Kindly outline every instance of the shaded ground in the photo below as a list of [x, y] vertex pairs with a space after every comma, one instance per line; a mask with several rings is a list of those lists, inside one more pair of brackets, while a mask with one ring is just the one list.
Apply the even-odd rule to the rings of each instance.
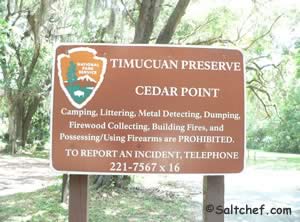
[[[246, 169], [240, 174], [225, 175], [225, 207], [235, 206], [242, 207], [250, 206], [259, 208], [263, 203], [265, 206], [264, 215], [225, 215], [225, 221], [236, 222], [291, 222], [300, 221], [300, 155], [272, 153], [259, 151], [251, 151], [248, 153], [250, 156]], [[199, 175], [178, 175], [164, 176], [148, 175], [141, 179], [143, 186], [153, 188], [157, 187], [162, 191], [169, 192], [173, 192], [177, 195], [184, 195], [190, 202], [191, 206], [190, 213], [190, 221], [195, 222], [202, 220], [202, 189], [203, 177]], [[270, 215], [270, 208], [291, 208], [292, 215]]]
[[[253, 222], [291, 222], [300, 221], [300, 171], [292, 170], [273, 170], [253, 169], [251, 167], [241, 174], [226, 176], [226, 204], [229, 208], [230, 204], [231, 204], [243, 207], [247, 204], [252, 207], [259, 207], [263, 204], [265, 204], [265, 208], [264, 215], [240, 215], [236, 216], [232, 215], [227, 217], [227, 221], [237, 221], [242, 222], [246, 221]], [[291, 208], [292, 212], [292, 215], [271, 215], [269, 212], [271, 208]]]
[[[263, 204], [265, 204], [265, 208], [264, 215], [225, 215], [225, 221], [229, 222], [291, 222], [300, 221], [300, 171], [293, 170], [289, 171], [285, 170], [266, 170], [250, 167], [241, 174], [231, 175], [225, 175], [225, 207], [230, 207], [231, 205], [241, 207], [246, 207], [246, 203], [250, 207], [255, 207], [259, 208]], [[143, 178], [144, 182], [143, 183], [146, 188], [151, 189], [158, 188], [162, 195], [172, 195], [169, 193], [185, 197], [190, 203], [190, 220], [188, 221], [195, 222], [202, 221], [202, 185], [203, 177], [198, 175], [184, 175], [160, 176], [150, 175]], [[271, 215], [269, 212], [271, 208], [291, 208], [292, 211], [292, 215]]]
[[202, 220], [202, 198], [203, 176], [199, 175], [147, 175], [145, 176], [136, 176], [135, 182], [135, 186], [141, 187], [145, 190], [152, 192], [154, 196], [155, 195], [167, 198], [174, 195], [184, 198], [190, 205], [189, 211], [187, 217], [190, 218], [186, 221], [195, 222]]
[[[243, 173], [234, 175], [225, 175], [226, 203], [225, 207], [233, 206], [244, 207], [247, 205], [251, 207], [259, 207], [265, 203], [265, 213], [269, 212], [270, 208], [291, 208], [293, 215], [229, 215], [225, 217], [225, 221], [240, 222], [289, 222], [300, 221], [300, 176], [298, 155], [288, 156], [277, 156], [271, 154], [267, 160], [261, 160], [268, 157], [258, 154], [257, 159], [257, 165], [251, 163]], [[0, 156], [0, 196], [3, 196], [19, 192], [27, 192], [36, 190], [48, 185], [56, 182], [57, 175], [49, 169], [48, 160], [20, 157]], [[134, 176], [134, 182], [133, 186], [147, 193], [167, 199], [174, 196], [183, 197], [190, 205], [186, 221], [196, 222], [201, 221], [202, 215], [202, 185], [203, 177], [200, 175], [146, 175], [144, 176]], [[272, 163], [272, 167], [268, 165]]]
[[31, 192], [39, 189], [53, 184], [58, 181], [57, 176], [59, 175], [55, 173], [49, 168], [49, 161], [45, 159], [32, 158], [26, 157], [14, 157], [6, 155], [0, 155], [0, 196], [4, 196], [13, 194], [21, 192]]

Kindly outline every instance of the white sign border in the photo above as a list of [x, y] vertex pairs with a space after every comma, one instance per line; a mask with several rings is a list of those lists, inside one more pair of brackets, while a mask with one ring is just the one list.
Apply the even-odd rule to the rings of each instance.
[[[244, 54], [242, 50], [236, 47], [224, 47], [220, 46], [216, 47], [212, 46], [186, 45], [181, 45], [159, 44], [124, 44], [102, 43], [74, 43], [68, 42], [66, 43], [59, 43], [55, 44], [53, 52], [52, 88], [51, 93], [51, 105], [50, 128], [50, 151], [49, 155], [50, 161], [50, 167], [54, 172], [63, 174], [84, 175], [145, 175], [173, 175], [177, 174], [186, 175], [196, 175], [209, 176], [211, 175], [216, 176], [229, 175], [240, 174], [245, 173], [246, 163], [246, 102], [246, 76], [245, 61]], [[56, 53], [57, 49], [63, 46], [73, 46], [77, 48], [81, 47], [90, 46], [110, 46], [129, 47], [133, 46], [148, 47], [158, 47], [164, 48], [162, 47], [179, 48], [190, 48], [213, 49], [217, 49], [232, 50], [240, 52], [243, 62], [243, 76], [244, 82], [243, 86], [244, 90], [244, 142], [243, 151], [244, 157], [243, 155], [244, 160], [243, 167], [240, 172], [218, 173], [179, 173], [181, 172], [175, 173], [153, 173], [149, 172], [145, 173], [126, 173], [122, 172], [118, 173], [114, 172], [99, 172], [77, 171], [66, 171], [58, 170], [53, 166], [52, 151], [53, 146], [52, 141], [53, 117], [54, 88], [55, 65]]]

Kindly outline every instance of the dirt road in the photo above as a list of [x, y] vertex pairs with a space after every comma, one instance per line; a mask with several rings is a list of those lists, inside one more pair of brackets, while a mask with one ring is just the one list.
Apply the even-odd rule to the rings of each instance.
[[45, 159], [32, 158], [26, 157], [14, 157], [6, 155], [0, 155], [0, 196], [4, 196], [13, 194], [21, 192], [31, 192], [58, 182], [58, 174], [52, 171], [49, 167], [49, 161]]

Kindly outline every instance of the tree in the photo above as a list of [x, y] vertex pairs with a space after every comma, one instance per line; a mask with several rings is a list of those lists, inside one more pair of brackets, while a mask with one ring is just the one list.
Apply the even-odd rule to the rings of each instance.
[[0, 49], [0, 65], [3, 76], [3, 86], [5, 94], [5, 98], [8, 106], [8, 110], [9, 125], [8, 129], [9, 141], [8, 148], [13, 155], [16, 151], [18, 146], [24, 147], [26, 142], [32, 118], [42, 100], [49, 93], [50, 75], [50, 68], [46, 48], [42, 46], [42, 29], [43, 25], [46, 21], [47, 10], [51, 2], [45, 0], [41, 0], [37, 8], [30, 4], [26, 4], [22, 1], [17, 1], [13, 2], [8, 0], [6, 6], [6, 14], [4, 18], [1, 22], [1, 38], [6, 38], [5, 42], [1, 41]]
[[[76, 7], [73, 3], [71, 9], [78, 7], [76, 13], [80, 7], [81, 11], [81, 15], [84, 15], [84, 26], [76, 22], [80, 20], [80, 16], [77, 17], [77, 14], [71, 10], [67, 2], [63, 7], [67, 8], [66, 13], [70, 13], [70, 15], [63, 14], [74, 19], [67, 25], [62, 17], [60, 20], [61, 24], [57, 26], [67, 27], [72, 25], [78, 31], [71, 36], [76, 36], [77, 40], [81, 39], [88, 42], [119, 42], [146, 43], [152, 42], [160, 44], [166, 44], [170, 42], [191, 0], [184, 0], [172, 1], [176, 3], [174, 7], [171, 7], [171, 11], [163, 12], [164, 13], [159, 24], [158, 21], [162, 11], [164, 9], [163, 0], [153, 0], [133, 1], [118, 0], [108, 1], [91, 1], [78, 2]], [[113, 185], [123, 187], [129, 183], [130, 177], [126, 176], [97, 176], [94, 180], [97, 187], [100, 187]], [[91, 13], [91, 5], [93, 5], [95, 12], [100, 11], [104, 13]], [[64, 40], [65, 36], [61, 35], [58, 37]]]
[[[248, 135], [247, 144], [249, 148], [275, 152], [296, 153], [300, 153], [299, 144], [300, 140], [298, 135], [300, 130], [300, 113], [298, 111], [300, 107], [300, 80], [298, 75], [299, 67], [299, 57], [300, 53], [297, 41], [295, 45], [290, 51], [285, 53], [285, 60], [284, 65], [281, 69], [281, 74], [275, 79], [266, 79], [267, 83], [268, 93], [272, 96], [272, 100], [276, 106], [276, 112], [271, 113], [266, 119], [266, 114], [257, 111], [257, 108], [264, 105], [256, 105], [254, 100], [248, 110], [248, 115], [250, 120], [248, 124]], [[274, 87], [269, 87], [268, 84], [272, 85]], [[262, 107], [263, 111], [266, 108]]]
[[[144, 0], [138, 5], [139, 13], [137, 21], [135, 23], [135, 30], [134, 39], [132, 43], [149, 43], [158, 17], [160, 13], [161, 5], [163, 1], [161, 0]], [[184, 14], [190, 0], [178, 0], [176, 5], [159, 34], [156, 40], [157, 45], [158, 44], [162, 43], [166, 44], [170, 42], [176, 30], [176, 28]], [[106, 176], [100, 175], [95, 177], [94, 182], [97, 188], [105, 186], [113, 185], [119, 187], [125, 187], [129, 184], [130, 180], [130, 176]], [[131, 15], [127, 16], [132, 19]]]

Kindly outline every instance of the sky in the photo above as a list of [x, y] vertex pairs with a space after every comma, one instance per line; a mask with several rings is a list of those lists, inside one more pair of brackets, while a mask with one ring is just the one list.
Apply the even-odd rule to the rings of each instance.
[[[274, 47], [274, 54], [281, 54], [283, 48], [293, 50], [295, 43], [295, 41], [300, 40], [300, 0], [209, 0], [211, 1], [203, 0], [193, 0], [189, 6], [186, 12], [185, 19], [189, 19], [197, 21], [202, 18], [202, 20], [214, 9], [226, 6], [231, 9], [238, 18], [240, 18], [237, 24], [241, 24], [253, 10], [263, 16], [257, 18], [258, 25], [266, 21], [266, 19], [269, 19], [269, 25], [271, 25], [271, 21], [273, 21], [277, 16], [282, 15], [282, 16], [274, 26], [272, 30], [272, 36]], [[236, 35], [238, 26], [232, 26], [232, 39]], [[279, 56], [274, 55], [274, 59]], [[253, 2], [256, 2], [255, 8]]]

